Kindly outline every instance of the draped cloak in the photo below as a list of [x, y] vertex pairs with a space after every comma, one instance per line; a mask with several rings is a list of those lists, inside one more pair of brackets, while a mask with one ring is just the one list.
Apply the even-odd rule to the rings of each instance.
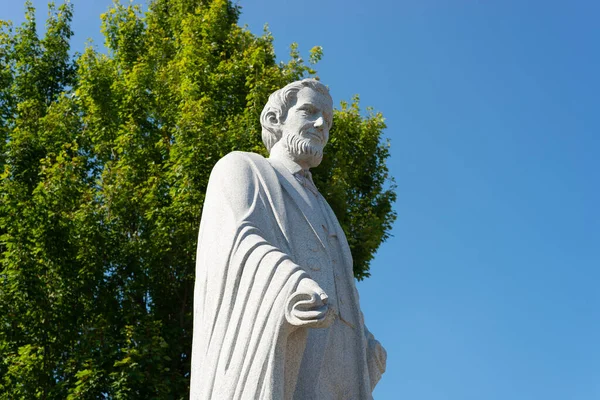
[[[290, 302], [301, 279], [309, 277], [321, 284], [321, 268], [308, 268], [315, 263], [323, 265], [326, 239], [317, 227], [315, 203], [299, 190], [291, 174], [275, 161], [253, 153], [233, 152], [219, 161], [212, 171], [206, 194], [199, 234], [194, 301], [194, 323], [190, 398], [194, 400], [265, 399], [293, 399], [294, 394], [310, 328], [290, 324]], [[335, 219], [336, 235], [343, 238], [343, 257], [348, 268], [340, 279], [350, 288], [346, 299], [336, 299], [335, 307], [340, 320], [357, 329], [357, 345], [361, 362], [359, 378], [367, 388], [356, 394], [356, 399], [372, 399], [370, 392], [381, 374], [373, 367], [376, 363], [369, 350], [375, 341], [365, 328], [352, 275], [352, 260], [343, 231]]]

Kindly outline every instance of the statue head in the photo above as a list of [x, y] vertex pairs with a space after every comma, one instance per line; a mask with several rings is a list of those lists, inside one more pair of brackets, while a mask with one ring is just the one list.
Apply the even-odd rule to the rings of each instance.
[[263, 141], [269, 152], [275, 145], [282, 146], [294, 161], [309, 168], [319, 165], [323, 156], [323, 150], [328, 141], [333, 115], [333, 103], [327, 87], [317, 80], [313, 79], [306, 79], [288, 84], [283, 88], [271, 94], [261, 114], [262, 136]]

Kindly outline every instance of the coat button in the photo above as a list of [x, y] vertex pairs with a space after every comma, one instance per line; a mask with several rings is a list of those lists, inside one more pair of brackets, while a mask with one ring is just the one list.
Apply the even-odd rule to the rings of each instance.
[[315, 258], [310, 258], [307, 260], [307, 264], [308, 268], [314, 271], [320, 271], [321, 269], [321, 264], [319, 260]]

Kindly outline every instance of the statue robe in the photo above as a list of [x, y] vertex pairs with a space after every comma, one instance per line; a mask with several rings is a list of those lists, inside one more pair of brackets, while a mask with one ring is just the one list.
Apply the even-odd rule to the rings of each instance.
[[[251, 153], [234, 152], [221, 159], [212, 171], [206, 195], [199, 235], [196, 276], [191, 383], [191, 399], [250, 399], [298, 399], [319, 398], [319, 378], [327, 379], [328, 360], [323, 358], [327, 349], [345, 342], [352, 347], [348, 349], [339, 348], [339, 352], [350, 351], [357, 365], [345, 379], [356, 383], [350, 390], [352, 399], [371, 399], [371, 391], [382, 372], [381, 363], [382, 349], [368, 350], [378, 344], [365, 329], [352, 274], [352, 260], [344, 234], [334, 215], [326, 225], [323, 212], [333, 214], [326, 202], [318, 203], [280, 162]], [[330, 306], [335, 308], [336, 318], [331, 328], [310, 329], [289, 324], [289, 300], [303, 277], [309, 277], [319, 283], [330, 297]], [[337, 270], [331, 267], [332, 242], [342, 267]], [[350, 329], [351, 335], [331, 335], [341, 329]], [[334, 336], [344, 339], [331, 345]]]

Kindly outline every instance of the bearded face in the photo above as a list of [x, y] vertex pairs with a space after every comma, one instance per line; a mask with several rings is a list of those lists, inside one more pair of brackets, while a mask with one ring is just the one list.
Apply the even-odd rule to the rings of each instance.
[[290, 134], [282, 138], [284, 146], [288, 153], [293, 156], [294, 161], [300, 164], [305, 163], [311, 167], [317, 167], [322, 161], [324, 145], [313, 140], [303, 138], [301, 134], [300, 135]]
[[329, 129], [332, 119], [332, 105], [331, 98], [306, 86], [298, 92], [296, 104], [288, 110], [286, 120], [282, 125], [283, 131], [281, 140], [284, 147], [295, 162], [308, 168], [317, 167], [323, 158], [323, 150], [329, 139]]

